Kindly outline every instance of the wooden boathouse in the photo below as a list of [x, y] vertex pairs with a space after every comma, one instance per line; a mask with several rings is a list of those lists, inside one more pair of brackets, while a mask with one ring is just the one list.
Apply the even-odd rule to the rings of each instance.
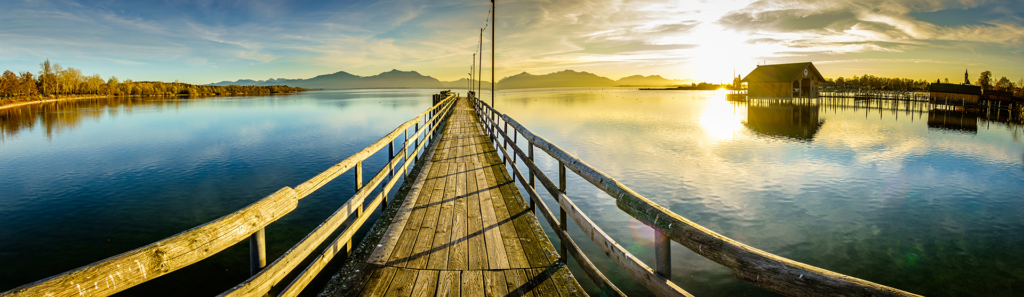
[[826, 80], [811, 62], [798, 63], [766, 65], [760, 65], [747, 75], [742, 81], [747, 83], [748, 89], [747, 96], [752, 99], [763, 98], [781, 99], [804, 98], [819, 98], [819, 84]]
[[[671, 280], [672, 242], [733, 271], [734, 277], [758, 287], [789, 296], [919, 296], [912, 293], [787, 259], [730, 239], [668, 210], [552, 143], [478, 99], [445, 92], [434, 99], [438, 103], [370, 145], [297, 186], [287, 186], [231, 214], [142, 247], [5, 292], [1, 296], [109, 296], [199, 262], [240, 243], [248, 241], [251, 277], [217, 296], [296, 296], [303, 292], [326, 296], [586, 296], [579, 282], [594, 283], [602, 295], [625, 296], [589, 257], [600, 257], [606, 271], [610, 269], [629, 277], [657, 296], [693, 296]], [[290, 249], [275, 259], [267, 259], [265, 228], [293, 211], [301, 200], [346, 172], [354, 174], [354, 195], [339, 203], [338, 209]], [[576, 205], [573, 199], [603, 199], [587, 193], [583, 198], [567, 192], [566, 177], [571, 171], [608, 195], [620, 210], [653, 229], [654, 255], [633, 255]], [[364, 160], [387, 147], [389, 161], [364, 179]], [[539, 157], [558, 163], [557, 176], [550, 177], [534, 163]], [[601, 253], [585, 254], [575, 240], [591, 240]], [[306, 288], [317, 275], [333, 275], [324, 288]], [[322, 271], [331, 260], [345, 261], [340, 271]], [[566, 263], [575, 263], [584, 275], [573, 276]], [[556, 202], [549, 207], [538, 191], [549, 194]], [[585, 236], [570, 237], [568, 228], [579, 228]], [[363, 240], [353, 239], [360, 229], [370, 229]], [[654, 259], [650, 265], [640, 259]], [[372, 215], [378, 207], [381, 216]]]
[[929, 85], [929, 91], [930, 103], [937, 104], [959, 106], [974, 106], [978, 104], [982, 96], [982, 87], [966, 84], [957, 84], [933, 83]]

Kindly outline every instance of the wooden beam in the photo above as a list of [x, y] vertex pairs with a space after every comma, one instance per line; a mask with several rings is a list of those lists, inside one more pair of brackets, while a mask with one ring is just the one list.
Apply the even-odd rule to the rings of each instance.
[[[618, 207], [638, 220], [667, 234], [670, 238], [702, 256], [734, 270], [734, 275], [741, 280], [772, 291], [792, 296], [838, 295], [845, 296], [918, 296], [912, 293], [841, 274], [791, 260], [753, 248], [716, 233], [674, 213], [638, 194], [616, 180], [584, 162], [543, 138], [534, 134], [510, 117], [503, 115], [501, 117], [528, 140], [589, 182], [616, 199]], [[563, 204], [563, 208], [572, 211], [571, 207]]]
[[291, 187], [286, 187], [240, 210], [205, 224], [143, 247], [58, 275], [4, 292], [0, 296], [108, 296], [202, 260], [238, 243], [277, 219], [295, 209], [298, 200], [296, 192]]

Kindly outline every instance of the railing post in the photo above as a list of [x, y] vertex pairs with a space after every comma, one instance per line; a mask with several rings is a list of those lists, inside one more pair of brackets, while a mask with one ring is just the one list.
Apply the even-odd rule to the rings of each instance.
[[265, 234], [265, 228], [261, 228], [249, 237], [250, 249], [250, 276], [256, 275], [260, 270], [266, 266], [266, 257]]
[[358, 161], [356, 165], [355, 170], [355, 188], [357, 192], [362, 188], [363, 182], [362, 165], [362, 161]]
[[406, 161], [403, 164], [403, 170], [404, 168], [403, 174], [407, 179], [408, 175], [408, 159], [409, 155], [408, 144], [408, 137], [409, 137], [408, 133], [409, 133], [407, 128], [403, 133], [404, 135], [403, 149], [404, 151], [404, 157]]
[[[363, 186], [363, 166], [362, 161], [358, 161], [355, 167], [355, 188], [356, 192], [360, 191]], [[346, 255], [350, 255], [352, 248], [352, 240], [348, 240], [346, 243]], [[357, 208], [357, 218], [362, 217], [363, 213], [363, 204], [359, 204]]]
[[671, 278], [671, 262], [670, 241], [667, 234], [654, 226], [656, 268], [656, 272], [667, 279]]
[[[418, 151], [419, 143], [419, 137], [417, 136], [414, 140], [414, 147], [413, 145], [414, 151]], [[414, 131], [419, 131], [419, 127], [420, 125], [418, 121], [415, 125], [415, 127]], [[419, 157], [418, 153], [414, 158], [414, 162], [418, 162]]]
[[[566, 168], [563, 162], [559, 161], [559, 190], [564, 196], [566, 192]], [[559, 224], [561, 229], [566, 233], [567, 221], [567, 215], [565, 209], [559, 205]], [[560, 242], [560, 257], [562, 262], [565, 263], [567, 262], [567, 248], [566, 244]], [[555, 197], [556, 201], [558, 200], [558, 197]]]
[[[506, 136], [507, 138], [508, 130], [508, 122], [504, 120], [504, 127], [503, 132], [505, 135], [505, 137], [502, 137], [503, 148], [507, 151], [508, 149], [508, 145], [507, 147], [508, 142]], [[508, 164], [508, 158], [507, 156], [503, 156], [503, 165]]]
[[[514, 128], [513, 130], [513, 145], [515, 146], [519, 145], [517, 144], [518, 142], [517, 136], [518, 134], [517, 132]], [[513, 167], [517, 162], [517, 154], [513, 153], [512, 155], [513, 159], [512, 161]]]
[[[529, 211], [537, 215], [537, 206], [534, 201], [536, 199], [540, 199], [540, 197], [534, 197], [534, 195], [529, 195]], [[526, 142], [526, 146], [529, 147], [529, 163], [534, 163], [534, 142], [527, 140]], [[537, 188], [535, 182], [537, 178], [534, 174], [534, 170], [529, 170], [529, 188]]]
[[[388, 146], [388, 180], [394, 180], [394, 170], [393, 161], [395, 156], [394, 149], [394, 140], [390, 140]], [[381, 205], [381, 209], [382, 213], [387, 206], [388, 200], [388, 193], [383, 191], [383, 186], [382, 191], [383, 197]]]

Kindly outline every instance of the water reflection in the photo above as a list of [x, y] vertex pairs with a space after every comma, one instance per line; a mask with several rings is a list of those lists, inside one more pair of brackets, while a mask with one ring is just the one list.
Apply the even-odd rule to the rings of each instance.
[[759, 134], [767, 136], [779, 136], [804, 141], [811, 141], [824, 123], [824, 120], [819, 118], [819, 104], [812, 102], [802, 102], [765, 100], [753, 99], [747, 102], [747, 120], [744, 125]]
[[974, 114], [963, 111], [936, 109], [933, 109], [928, 112], [928, 119], [927, 124], [929, 128], [942, 129], [977, 134], [978, 130], [978, 117]]
[[[1024, 262], [1024, 256], [1011, 247], [1024, 245], [1024, 223], [1018, 219], [1024, 211], [1024, 174], [1021, 124], [1005, 115], [986, 117], [982, 111], [964, 116], [974, 118], [973, 133], [950, 133], [948, 128], [928, 128], [940, 116], [959, 120], [960, 115], [937, 112], [926, 102], [836, 99], [736, 102], [712, 92], [603, 90], [521, 91], [499, 93], [498, 108], [538, 134], [657, 203], [705, 227], [756, 248], [816, 266], [925, 295], [969, 295], [983, 290], [994, 295], [1014, 295], [1012, 287], [1024, 282], [1024, 268], [1006, 264]], [[616, 207], [615, 200], [578, 177], [569, 174], [567, 194], [609, 235], [646, 263], [653, 263], [652, 231]], [[732, 272], [673, 244], [673, 281], [695, 295], [722, 296], [774, 296], [735, 279]], [[651, 294], [624, 274], [588, 240], [576, 241], [607, 276], [629, 295]], [[548, 177], [556, 175], [558, 163], [540, 153], [537, 163]], [[570, 235], [585, 237], [577, 228], [570, 228]], [[983, 284], [971, 281], [977, 277], [989, 280]], [[570, 265], [581, 279], [584, 273]]]
[[[167, 109], [177, 109], [194, 105], [211, 98], [192, 97], [170, 98], [150, 98], [106, 97], [48, 102], [0, 109], [0, 141], [9, 139], [23, 132], [32, 130], [40, 126], [48, 140], [52, 139], [55, 135], [79, 128], [86, 121], [98, 121], [105, 116], [115, 118], [122, 114], [127, 115], [132, 115], [137, 112], [161, 112]], [[229, 97], [237, 99], [250, 98], [255, 97]], [[222, 99], [226, 97], [217, 97]]]

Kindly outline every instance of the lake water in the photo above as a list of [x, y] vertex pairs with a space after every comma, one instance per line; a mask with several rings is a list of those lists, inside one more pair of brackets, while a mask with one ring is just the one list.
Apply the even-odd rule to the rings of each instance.
[[[930, 111], [927, 105], [876, 106], [850, 100], [821, 100], [795, 103], [726, 101], [724, 93], [689, 91], [639, 91], [627, 89], [558, 89], [499, 92], [495, 106], [532, 130], [664, 207], [723, 235], [768, 252], [844, 274], [930, 296], [1009, 296], [1024, 291], [1024, 207], [1024, 145], [1022, 127], [946, 111]], [[429, 106], [431, 90], [314, 91], [284, 96], [189, 99], [111, 99], [74, 101], [0, 110], [0, 292], [133, 249], [223, 216], [285, 186], [295, 186], [376, 140]], [[248, 245], [243, 242], [209, 259], [124, 292], [128, 295], [215, 295], [248, 278]], [[567, 192], [581, 208], [611, 236], [646, 263], [653, 264], [653, 231], [620, 211], [612, 199], [570, 172]], [[298, 209], [267, 229], [268, 260], [278, 257], [352, 195], [352, 174], [347, 174], [300, 202]], [[732, 278], [730, 270], [672, 243], [673, 281], [697, 296], [769, 296], [775, 295]], [[569, 230], [596, 264], [628, 295], [647, 295], [646, 290], [621, 272], [576, 227]], [[538, 151], [538, 163], [549, 176], [557, 176], [557, 162]], [[379, 153], [365, 163], [366, 169], [379, 169], [387, 158]], [[580, 283], [596, 295], [592, 282], [570, 262]], [[321, 278], [306, 293], [315, 293], [324, 284]]]

